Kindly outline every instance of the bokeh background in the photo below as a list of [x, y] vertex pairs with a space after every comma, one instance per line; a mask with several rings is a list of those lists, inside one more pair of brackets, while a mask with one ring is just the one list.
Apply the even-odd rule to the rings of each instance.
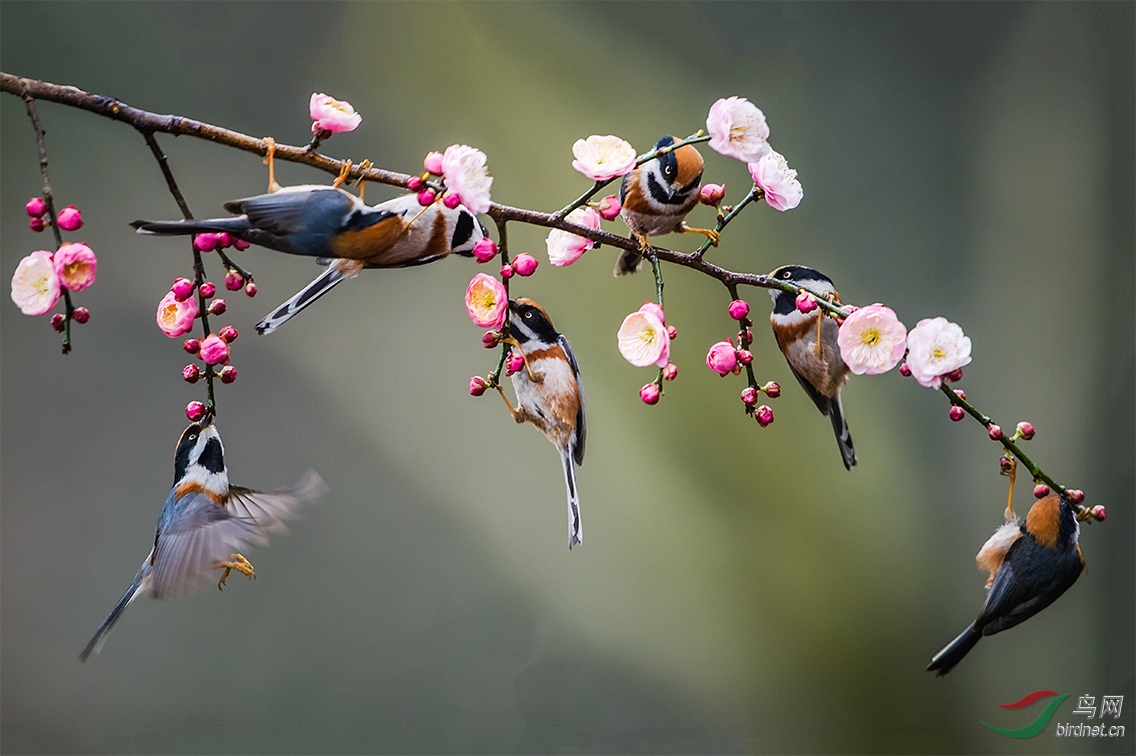
[[[862, 464], [844, 472], [827, 424], [795, 384], [763, 326], [754, 346], [759, 377], [785, 386], [773, 426], [762, 431], [740, 411], [741, 379], [718, 379], [701, 365], [709, 344], [733, 332], [722, 287], [682, 269], [667, 269], [667, 316], [681, 331], [672, 351], [681, 374], [658, 407], [646, 408], [635, 394], [654, 374], [628, 366], [614, 349], [617, 324], [654, 291], [649, 276], [613, 280], [611, 250], [592, 251], [568, 270], [547, 265], [541, 229], [511, 226], [511, 246], [546, 262], [515, 290], [541, 301], [572, 341], [586, 377], [589, 454], [580, 476], [587, 541], [572, 554], [565, 547], [564, 487], [555, 450], [530, 427], [515, 427], [496, 398], [470, 399], [466, 379], [493, 367], [461, 305], [471, 261], [362, 275], [268, 338], [254, 336], [253, 323], [315, 275], [312, 262], [252, 248], [240, 260], [257, 275], [258, 298], [229, 297], [239, 381], [219, 390], [220, 423], [234, 480], [260, 488], [287, 485], [312, 466], [330, 482], [331, 494], [269, 549], [250, 554], [260, 579], [176, 602], [135, 602], [99, 656], [82, 665], [75, 658], [148, 552], [188, 401], [205, 393], [179, 379], [186, 355], [153, 325], [156, 301], [191, 262], [184, 243], [135, 236], [128, 221], [179, 215], [140, 136], [123, 124], [42, 102], [56, 200], [84, 211], [82, 237], [100, 254], [98, 283], [77, 298], [93, 312], [65, 359], [47, 322], [2, 303], [1, 703], [3, 752], [208, 753], [534, 752], [569, 753], [1133, 753], [1134, 717], [1133, 5], [1129, 3], [885, 4], [5, 3], [0, 8], [0, 67], [296, 145], [307, 142], [311, 91], [349, 99], [365, 117], [359, 131], [330, 139], [323, 152], [414, 172], [427, 151], [462, 141], [487, 151], [497, 201], [551, 211], [588, 185], [570, 166], [573, 140], [615, 132], [645, 150], [662, 134], [696, 131], [713, 99], [738, 93], [758, 103], [806, 191], [802, 206], [784, 215], [762, 205], [738, 220], [711, 259], [736, 270], [763, 271], [798, 260], [827, 272], [850, 303], [888, 302], [906, 323], [941, 314], [963, 325], [975, 344], [963, 388], [1006, 427], [1029, 418], [1040, 430], [1027, 449], [1049, 472], [1108, 507], [1108, 522], [1082, 530], [1088, 573], [1054, 606], [1015, 630], [986, 640], [945, 680], [923, 672], [929, 657], [973, 618], [984, 594], [972, 557], [1000, 521], [1006, 493], [994, 446], [974, 422], [949, 423], [943, 397], [895, 374], [852, 380], [844, 401]], [[50, 239], [28, 231], [22, 204], [41, 187], [32, 133], [19, 98], [0, 95], [2, 274]], [[1055, 721], [1070, 721], [1076, 695], [1124, 695], [1124, 740], [1004, 739], [979, 722], [1018, 728], [1035, 714], [997, 708], [1041, 687], [1072, 694]], [[159, 136], [194, 213], [207, 217], [226, 200], [263, 191], [266, 176], [258, 158], [192, 139]], [[705, 150], [707, 175], [737, 200], [750, 184], [743, 166]], [[282, 183], [326, 182], [330, 176], [283, 164]], [[765, 292], [746, 293], [760, 323], [768, 309]], [[672, 247], [691, 250], [699, 239], [669, 237]]]

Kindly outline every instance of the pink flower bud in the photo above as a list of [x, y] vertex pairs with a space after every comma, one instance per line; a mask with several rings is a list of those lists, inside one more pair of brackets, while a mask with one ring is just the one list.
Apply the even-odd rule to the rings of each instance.
[[706, 363], [709, 368], [723, 377], [733, 371], [737, 364], [737, 351], [731, 343], [726, 341], [722, 341], [714, 344], [709, 351], [706, 358]]
[[79, 307], [74, 309], [72, 316], [75, 321], [80, 324], [84, 324], [89, 321], [90, 315], [89, 309], [85, 307]]
[[506, 359], [506, 367], [508, 375], [511, 375], [516, 373], [523, 369], [525, 363], [523, 357], [515, 352], [510, 352]]
[[252, 244], [242, 239], [234, 239], [233, 245], [236, 250], [241, 251], [247, 250]]
[[47, 224], [43, 217], [35, 217], [30, 219], [29, 224], [29, 228], [33, 231], [38, 233], [44, 231]]
[[199, 292], [202, 297], [206, 299], [213, 297], [216, 291], [215, 285], [211, 282], [205, 281], [199, 288]]
[[236, 368], [228, 364], [227, 366], [223, 367], [219, 374], [222, 383], [227, 384], [233, 383], [237, 377], [237, 372]]
[[740, 397], [744, 404], [751, 406], [757, 403], [759, 395], [758, 390], [752, 386], [748, 386], [742, 390]]
[[195, 383], [201, 379], [201, 372], [197, 365], [193, 363], [190, 363], [183, 368], [182, 374], [183, 380], [191, 384]]
[[910, 377], [912, 373], [910, 368], [905, 361], [899, 367], [899, 372], [902, 376], [906, 377]]
[[754, 414], [755, 419], [760, 426], [764, 428], [774, 422], [774, 414], [772, 409], [767, 405], [761, 405], [755, 409]]
[[173, 293], [175, 300], [180, 302], [184, 301], [192, 295], [195, 288], [195, 283], [185, 278], [177, 278], [169, 291]]
[[738, 299], [731, 302], [728, 308], [729, 313], [732, 318], [739, 321], [747, 316], [749, 312], [749, 305], [743, 300]]
[[249, 281], [245, 286], [244, 289], [246, 296], [251, 298], [256, 296], [257, 290], [257, 286], [253, 281]]
[[1038, 483], [1033, 490], [1033, 495], [1039, 499], [1046, 497], [1050, 494], [1050, 489], [1048, 485], [1044, 483]]
[[1008, 457], [1002, 456], [999, 461], [1000, 471], [1004, 473], [1009, 473], [1013, 468], [1013, 462]]
[[777, 399], [781, 394], [781, 388], [778, 383], [774, 381], [770, 381], [762, 387], [762, 389], [770, 399]]
[[966, 395], [964, 391], [960, 389], [955, 389], [954, 392], [959, 398], [964, 400], [966, 399]]
[[53, 329], [57, 332], [61, 332], [64, 331], [66, 319], [64, 315], [60, 313], [55, 313], [52, 317], [50, 322]]
[[538, 260], [532, 256], [526, 253], [521, 253], [514, 258], [513, 265], [517, 274], [523, 277], [527, 277], [532, 275], [538, 267]]
[[485, 263], [496, 257], [498, 250], [496, 243], [488, 237], [484, 237], [475, 244], [472, 253], [478, 263]]
[[801, 290], [796, 297], [796, 307], [798, 311], [807, 314], [817, 309], [817, 300], [813, 295], [806, 291]]
[[224, 249], [233, 246], [235, 240], [233, 236], [227, 232], [220, 232], [216, 234], [217, 242], [217, 249]]
[[1105, 521], [1107, 516], [1105, 507], [1101, 505], [1095, 505], [1090, 511], [1092, 516], [1096, 521], [1101, 522]]
[[672, 341], [677, 338], [677, 329], [675, 326], [671, 325], [667, 327], [668, 338]]
[[1067, 497], [1071, 503], [1079, 505], [1084, 502], [1085, 495], [1083, 491], [1078, 489], [1069, 489], [1065, 492]]
[[460, 196], [451, 192], [446, 194], [443, 198], [443, 204], [450, 209], [455, 209], [461, 202]]
[[207, 310], [210, 315], [222, 315], [227, 309], [227, 305], [224, 299], [219, 298], [211, 302]]
[[470, 395], [475, 397], [482, 396], [485, 392], [489, 385], [485, 379], [479, 376], [474, 376], [470, 378], [469, 385], [469, 391]]
[[753, 360], [753, 356], [751, 351], [742, 349], [738, 351], [738, 361], [743, 365], [750, 365]]
[[956, 382], [962, 379], [963, 375], [962, 369], [958, 368], [941, 376], [942, 380], [949, 382]]
[[27, 214], [33, 218], [37, 218], [43, 216], [47, 209], [45, 200], [41, 197], [32, 197], [27, 203], [25, 207]]
[[659, 402], [661, 395], [661, 391], [659, 387], [656, 383], [648, 383], [641, 388], [639, 394], [642, 401], [648, 405], [654, 405]]
[[407, 189], [413, 192], [417, 192], [421, 190], [425, 184], [424, 180], [418, 176], [412, 176], [407, 182]]
[[753, 340], [753, 335], [751, 330], [747, 329], [738, 332], [738, 340], [739, 344], [746, 345], [752, 344]]
[[425, 158], [423, 164], [425, 171], [433, 175], [439, 176], [443, 175], [443, 170], [442, 165], [443, 155], [441, 152], [431, 151]]
[[1024, 421], [1017, 424], [1017, 432], [1023, 440], [1031, 440], [1035, 435], [1035, 428], [1031, 423]]
[[191, 421], [195, 422], [200, 420], [205, 416], [206, 410], [206, 405], [199, 401], [193, 401], [188, 403], [185, 410], [187, 418]]
[[200, 340], [195, 338], [189, 338], [183, 344], [183, 348], [185, 352], [196, 355], [199, 352], [201, 344]]
[[965, 411], [963, 408], [956, 405], [951, 405], [949, 412], [949, 416], [951, 420], [957, 422], [962, 420], [965, 416]]
[[194, 249], [203, 252], [210, 252], [216, 249], [217, 245], [217, 235], [214, 233], [202, 233], [194, 236], [193, 243]]
[[215, 334], [211, 334], [201, 341], [199, 354], [202, 360], [208, 365], [215, 365], [224, 363], [229, 359], [230, 353], [230, 349], [228, 343], [222, 338]]
[[515, 272], [515, 270], [512, 264], [501, 266], [500, 273], [503, 280], [507, 280], [511, 279]]
[[237, 339], [239, 335], [238, 331], [230, 325], [226, 325], [218, 332], [219, 337], [227, 343], [231, 343]]
[[715, 207], [721, 203], [725, 195], [725, 185], [710, 184], [706, 184], [701, 187], [699, 198], [699, 202], [705, 205]]
[[991, 440], [999, 441], [1003, 439], [1003, 432], [999, 425], [993, 424], [988, 425], [988, 434]]
[[437, 193], [433, 189], [427, 188], [417, 193], [417, 201], [422, 206], [428, 206], [433, 204], [437, 197]]
[[677, 366], [673, 363], [668, 363], [663, 369], [663, 376], [664, 380], [671, 381], [676, 380], [678, 371]]
[[620, 202], [618, 196], [613, 194], [604, 197], [599, 203], [596, 209], [600, 215], [604, 220], [611, 221], [619, 217], [622, 207]]
[[80, 212], [73, 206], [69, 205], [57, 214], [57, 222], [60, 229], [67, 231], [75, 231], [82, 227], [83, 221]]
[[482, 339], [483, 346], [488, 349], [495, 348], [500, 342], [501, 334], [494, 331], [488, 331], [483, 334]]
[[228, 270], [224, 279], [225, 288], [230, 291], [239, 291], [244, 285], [244, 278], [240, 273], [234, 270]]

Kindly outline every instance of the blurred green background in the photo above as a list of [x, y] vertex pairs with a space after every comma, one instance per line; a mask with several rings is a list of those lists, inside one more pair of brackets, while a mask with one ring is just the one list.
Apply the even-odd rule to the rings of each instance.
[[[65, 359], [45, 318], [24, 318], [5, 296], [2, 316], [1, 744], [4, 752], [211, 753], [525, 752], [556, 753], [1133, 753], [1134, 671], [1133, 5], [1129, 3], [450, 4], [4, 3], [0, 6], [0, 68], [296, 144], [306, 143], [313, 90], [350, 100], [365, 118], [358, 131], [332, 138], [322, 151], [411, 173], [428, 151], [463, 141], [487, 152], [497, 201], [552, 211], [588, 185], [570, 166], [574, 139], [615, 132], [645, 150], [662, 134], [696, 131], [715, 98], [737, 94], [759, 103], [806, 192], [800, 208], [782, 215], [762, 205], [738, 219], [711, 260], [757, 273], [804, 261], [830, 274], [849, 303], [889, 302], [908, 325], [938, 314], [960, 323], [975, 343], [963, 389], [1006, 427], [1027, 418], [1040, 429], [1027, 448], [1047, 471], [1108, 507], [1109, 521], [1082, 531], [1088, 571], [1061, 601], [1019, 628], [986, 640], [945, 680], [923, 672], [929, 657], [973, 619], [984, 594], [972, 557], [1000, 521], [1006, 490], [994, 447], [974, 422], [949, 423], [943, 397], [897, 375], [853, 379], [844, 398], [861, 463], [851, 474], [842, 469], [828, 423], [797, 388], [764, 325], [766, 293], [746, 292], [759, 322], [754, 350], [759, 378], [783, 383], [774, 426], [762, 431], [740, 411], [741, 378], [719, 379], [701, 365], [708, 346], [733, 332], [722, 287], [683, 269], [667, 269], [667, 316], [681, 331], [672, 351], [681, 374], [658, 407], [646, 408], [635, 393], [654, 373], [629, 367], [614, 349], [620, 319], [654, 293], [650, 276], [613, 280], [611, 250], [592, 251], [568, 270], [548, 266], [541, 229], [511, 226], [511, 246], [546, 262], [513, 290], [541, 301], [573, 343], [588, 389], [589, 455], [579, 476], [587, 541], [571, 554], [565, 547], [564, 489], [556, 453], [531, 427], [515, 427], [496, 398], [470, 399], [466, 377], [493, 367], [461, 305], [471, 261], [362, 275], [268, 338], [255, 336], [251, 325], [316, 274], [312, 262], [252, 248], [240, 260], [257, 275], [258, 298], [229, 297], [239, 381], [219, 390], [220, 424], [234, 481], [259, 488], [286, 485], [313, 466], [332, 492], [268, 550], [249, 553], [260, 579], [176, 602], [135, 602], [100, 655], [83, 666], [75, 658], [148, 552], [186, 402], [205, 393], [179, 379], [186, 355], [153, 325], [155, 305], [174, 278], [191, 272], [185, 243], [135, 236], [128, 221], [179, 215], [140, 136], [123, 124], [42, 102], [57, 203], [78, 205], [100, 262], [98, 284], [76, 298], [93, 312]], [[28, 231], [22, 204], [41, 187], [32, 133], [19, 98], [0, 95], [2, 274], [50, 239]], [[264, 191], [260, 159], [188, 138], [159, 137], [195, 215], [219, 214], [222, 201]], [[1075, 696], [1124, 695], [1123, 740], [1007, 739], [979, 724], [1021, 727], [1035, 714], [996, 708], [1042, 687], [1073, 695], [1055, 721], [1071, 721]], [[724, 182], [735, 202], [750, 185], [743, 166], [705, 150], [707, 181]], [[328, 182], [330, 176], [285, 163], [281, 183]], [[699, 239], [668, 237], [665, 244], [691, 250]], [[372, 185], [371, 202], [394, 193]]]

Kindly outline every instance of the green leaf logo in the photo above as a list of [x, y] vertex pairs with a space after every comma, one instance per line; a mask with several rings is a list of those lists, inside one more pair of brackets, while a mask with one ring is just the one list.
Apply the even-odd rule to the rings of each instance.
[[[1043, 712], [1031, 723], [1021, 728], [1015, 729], [1006, 729], [997, 727], [984, 722], [980, 722], [991, 730], [1007, 737], [1018, 739], [1032, 738], [1041, 733], [1047, 726], [1061, 704], [1070, 694], [1064, 694], [1059, 696], [1048, 704]], [[1041, 690], [1029, 694], [1013, 704], [999, 704], [1002, 708], [1011, 709], [1018, 709], [1025, 708], [1044, 698], [1058, 695], [1055, 691]]]

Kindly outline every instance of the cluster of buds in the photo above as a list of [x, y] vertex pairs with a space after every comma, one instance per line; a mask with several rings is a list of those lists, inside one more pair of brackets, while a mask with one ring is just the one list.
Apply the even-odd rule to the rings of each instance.
[[515, 257], [511, 263], [502, 266], [500, 272], [503, 280], [511, 279], [514, 274], [524, 277], [531, 276], [537, 268], [538, 262], [534, 257], [526, 253], [521, 253]]
[[[447, 208], [454, 209], [462, 205], [475, 214], [485, 213], [491, 204], [490, 191], [493, 179], [488, 174], [486, 155], [482, 151], [467, 145], [454, 144], [447, 148], [444, 153], [435, 151], [428, 153], [423, 162], [424, 172], [407, 180], [407, 189], [417, 193], [417, 200], [421, 206], [429, 206], [440, 199]], [[440, 193], [428, 183], [432, 177], [441, 177], [445, 189]]]
[[223, 250], [231, 247], [239, 251], [247, 250], [251, 244], [226, 232], [202, 233], [194, 235], [193, 240], [194, 250], [207, 253], [217, 250]]
[[[29, 227], [36, 232], [42, 232], [51, 224], [51, 220], [48, 216], [48, 207], [46, 201], [41, 197], [33, 197], [25, 205], [26, 211], [30, 218]], [[82, 214], [73, 205], [69, 205], [56, 215], [55, 221], [59, 229], [70, 232], [75, 231], [83, 226]]]
[[[182, 376], [185, 381], [191, 384], [197, 383], [202, 377], [207, 377], [210, 370], [225, 384], [233, 383], [237, 377], [237, 369], [229, 364], [231, 353], [231, 343], [238, 338], [238, 331], [230, 325], [226, 325], [215, 333], [211, 333], [203, 339], [191, 338], [184, 341], [183, 348], [186, 352], [200, 359], [206, 366], [203, 371], [196, 363], [187, 364], [182, 371]], [[192, 420], [200, 419], [204, 412], [204, 405], [199, 402], [191, 402], [186, 409], [187, 416]]]

